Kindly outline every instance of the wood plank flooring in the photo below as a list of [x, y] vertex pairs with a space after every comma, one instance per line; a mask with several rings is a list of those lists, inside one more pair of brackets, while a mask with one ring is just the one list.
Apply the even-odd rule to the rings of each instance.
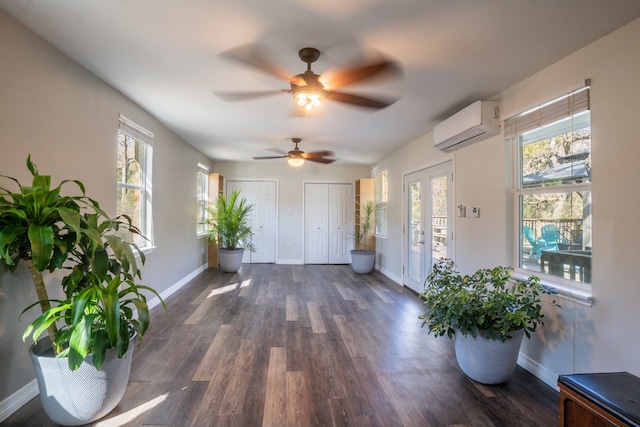
[[[558, 426], [558, 393], [519, 367], [512, 379], [500, 386], [485, 386], [474, 383], [463, 375], [456, 364], [452, 341], [444, 338], [436, 339], [420, 327], [421, 302], [416, 295], [392, 282], [381, 274], [355, 275], [349, 265], [295, 266], [256, 264], [244, 265], [238, 274], [226, 274], [210, 268], [166, 301], [170, 310], [166, 316], [159, 307], [153, 309], [151, 328], [134, 354], [130, 383], [124, 398], [114, 412], [91, 426], [244, 426], [457, 426]], [[3, 426], [56, 426], [45, 417], [37, 397], [4, 422]]]

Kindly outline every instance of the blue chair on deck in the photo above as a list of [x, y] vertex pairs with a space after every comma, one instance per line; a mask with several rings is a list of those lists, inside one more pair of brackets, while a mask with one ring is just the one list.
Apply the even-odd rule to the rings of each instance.
[[[557, 241], [557, 236], [555, 241], [547, 241], [542, 237], [536, 239], [531, 228], [527, 226], [523, 226], [523, 234], [525, 238], [531, 246], [531, 250], [529, 254], [529, 259], [539, 259], [541, 254], [541, 250], [558, 250]], [[548, 237], [552, 237], [550, 232]], [[559, 231], [558, 234], [559, 237]]]
[[547, 245], [555, 246], [554, 250], [558, 250], [558, 243], [561, 239], [561, 235], [560, 231], [556, 226], [552, 224], [548, 224], [541, 228], [541, 239], [544, 240]]

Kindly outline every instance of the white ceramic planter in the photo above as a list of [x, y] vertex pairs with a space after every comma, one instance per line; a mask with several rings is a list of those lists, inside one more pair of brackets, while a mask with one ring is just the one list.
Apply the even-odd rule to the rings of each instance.
[[230, 250], [228, 249], [218, 249], [218, 258], [220, 269], [225, 272], [235, 273], [241, 268], [244, 248]]
[[68, 358], [54, 358], [48, 336], [30, 347], [29, 351], [34, 366], [42, 404], [46, 414], [56, 423], [67, 426], [74, 426], [86, 424], [102, 418], [114, 409], [123, 397], [128, 383], [132, 357], [135, 340], [131, 340], [127, 353], [121, 360], [117, 356], [117, 349], [112, 349], [108, 351], [101, 370], [97, 370], [91, 362], [91, 354], [76, 371], [71, 371], [68, 367]]
[[355, 273], [360, 274], [367, 274], [371, 272], [374, 268], [375, 264], [375, 251], [360, 251], [352, 250], [351, 255], [352, 267]]
[[480, 334], [475, 338], [469, 333], [466, 337], [456, 332], [455, 339], [455, 350], [456, 358], [461, 369], [467, 376], [477, 382], [485, 384], [497, 384], [505, 382], [515, 371], [519, 350], [524, 334], [524, 329], [512, 333], [513, 337], [503, 342], [499, 340], [488, 339]]

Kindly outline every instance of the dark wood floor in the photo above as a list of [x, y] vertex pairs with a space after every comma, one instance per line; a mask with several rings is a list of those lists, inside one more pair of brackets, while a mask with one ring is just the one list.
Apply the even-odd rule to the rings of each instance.
[[[519, 367], [512, 379], [500, 386], [482, 386], [466, 378], [457, 367], [451, 341], [445, 338], [435, 339], [420, 327], [421, 303], [417, 296], [377, 273], [363, 276], [353, 274], [349, 266], [292, 266], [244, 264], [239, 274], [225, 274], [209, 269], [167, 300], [169, 314], [165, 315], [159, 307], [153, 308], [151, 329], [135, 352], [130, 383], [125, 396], [117, 408], [95, 426], [385, 426], [558, 426], [558, 393]], [[56, 426], [44, 415], [38, 397], [4, 422], [3, 426]]]

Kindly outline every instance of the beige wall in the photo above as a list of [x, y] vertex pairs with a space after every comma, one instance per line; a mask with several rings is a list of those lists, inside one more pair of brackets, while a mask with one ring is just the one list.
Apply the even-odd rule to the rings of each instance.
[[369, 166], [361, 165], [319, 164], [307, 162], [301, 167], [296, 168], [288, 165], [283, 158], [282, 161], [244, 162], [215, 162], [214, 171], [220, 173], [225, 179], [246, 180], [255, 180], [270, 179], [276, 181], [278, 196], [277, 212], [278, 216], [278, 232], [276, 238], [276, 263], [302, 264], [304, 259], [303, 187], [305, 182], [314, 182], [353, 183], [360, 178], [367, 178], [370, 174]]
[[[196, 238], [196, 174], [198, 162], [211, 164], [210, 160], [185, 142], [132, 102], [65, 56], [0, 10], [0, 174], [25, 180], [30, 176], [25, 165], [27, 155], [31, 154], [41, 173], [52, 175], [55, 184], [65, 179], [78, 179], [86, 185], [87, 194], [100, 202], [101, 206], [111, 214], [115, 214], [116, 141], [118, 117], [121, 113], [155, 133], [153, 168], [154, 239], [156, 248], [148, 257], [142, 280], [163, 292], [203, 266], [205, 241]], [[21, 332], [37, 312], [30, 313], [18, 321], [20, 310], [37, 300], [26, 267], [13, 275], [0, 268], [0, 412], [3, 401], [29, 383], [34, 377], [27, 351], [29, 343], [22, 343]], [[46, 281], [55, 287], [55, 278], [48, 277]]]
[[[638, 222], [640, 207], [640, 141], [637, 120], [640, 115], [640, 85], [638, 81], [640, 54], [636, 44], [640, 38], [640, 19], [630, 24], [528, 78], [493, 98], [500, 99], [504, 118], [568, 92], [587, 78], [591, 78], [593, 194], [593, 293], [595, 300], [592, 308], [560, 298], [562, 309], [548, 309], [548, 322], [533, 340], [525, 342], [519, 362], [552, 385], [558, 374], [589, 371], [628, 371], [639, 376], [640, 329], [635, 326], [640, 320], [640, 284], [638, 264], [640, 233]], [[512, 156], [501, 135], [460, 150], [454, 153], [455, 183], [455, 205], [478, 206], [481, 210], [481, 218], [456, 218], [455, 260], [463, 272], [469, 272], [479, 267], [500, 264], [515, 265], [512, 253], [514, 227], [512, 198], [509, 191], [510, 173], [508, 165]], [[381, 255], [391, 276], [401, 277], [402, 265], [401, 212], [401, 176], [420, 163], [436, 163], [444, 154], [431, 151], [432, 135], [427, 134], [381, 162], [389, 167], [389, 182], [394, 206], [390, 211], [390, 236]]]

